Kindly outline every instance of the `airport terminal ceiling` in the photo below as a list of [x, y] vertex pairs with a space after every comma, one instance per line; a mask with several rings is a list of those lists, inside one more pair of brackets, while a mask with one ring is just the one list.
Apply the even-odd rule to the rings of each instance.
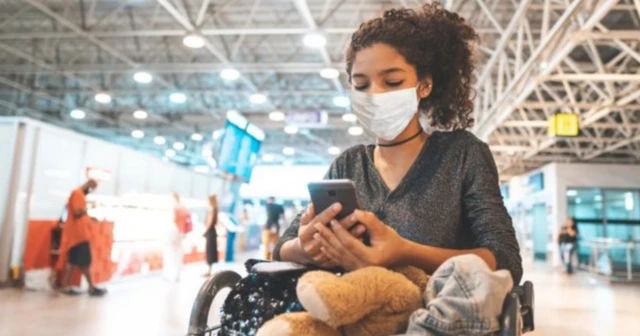
[[[267, 132], [263, 152], [271, 154], [268, 161], [301, 164], [328, 163], [332, 157], [327, 148], [334, 146], [342, 149], [367, 139], [366, 135], [352, 136], [353, 120], [347, 117], [349, 88], [342, 58], [343, 50], [356, 25], [386, 9], [401, 6], [418, 6], [423, 1], [333, 0], [72, 0], [68, 1], [0, 0], [0, 115], [27, 116], [160, 155], [176, 141], [186, 145], [173, 160], [193, 166], [205, 162], [203, 147], [216, 129], [222, 127], [227, 111], [236, 110]], [[570, 162], [640, 163], [640, 0], [445, 0], [443, 5], [467, 18], [479, 33], [475, 134], [489, 142], [503, 177], [519, 173], [552, 161]], [[581, 134], [571, 138], [548, 138], [546, 118], [558, 112], [577, 113], [580, 117]], [[294, 111], [310, 118], [326, 113], [327, 119], [308, 127], [289, 127], [286, 131], [284, 118]], [[284, 155], [281, 148], [293, 144], [296, 154]]]

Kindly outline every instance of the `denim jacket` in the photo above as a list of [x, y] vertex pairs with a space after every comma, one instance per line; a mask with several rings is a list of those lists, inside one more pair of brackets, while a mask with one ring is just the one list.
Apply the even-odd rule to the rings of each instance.
[[406, 335], [485, 335], [497, 332], [500, 328], [499, 318], [501, 314], [504, 299], [513, 287], [513, 280], [508, 270], [491, 271], [486, 263], [477, 256], [469, 254], [452, 258], [439, 267], [428, 282], [427, 287], [423, 296], [425, 307], [414, 312], [411, 317]]

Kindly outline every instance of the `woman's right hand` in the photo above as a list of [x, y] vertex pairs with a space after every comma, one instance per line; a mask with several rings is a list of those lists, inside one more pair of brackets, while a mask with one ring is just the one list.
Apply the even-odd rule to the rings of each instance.
[[[301, 216], [298, 234], [298, 242], [300, 250], [304, 253], [306, 259], [310, 262], [324, 268], [332, 268], [338, 266], [329, 259], [321, 250], [322, 243], [320, 239], [315, 238], [317, 231], [314, 225], [319, 224], [327, 226], [340, 213], [342, 206], [338, 203], [336, 203], [316, 216], [313, 204], [309, 205], [305, 213]], [[361, 236], [367, 230], [360, 224], [348, 229], [353, 236], [357, 238]], [[346, 225], [346, 221], [342, 222]]]

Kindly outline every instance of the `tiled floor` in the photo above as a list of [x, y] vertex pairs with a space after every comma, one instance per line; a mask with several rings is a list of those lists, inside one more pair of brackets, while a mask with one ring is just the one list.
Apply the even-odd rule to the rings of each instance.
[[[30, 292], [14, 290], [0, 290], [0, 335], [64, 335], [75, 336], [96, 335], [158, 335], [177, 336], [185, 334], [192, 302], [203, 280], [201, 276], [202, 268], [192, 266], [183, 273], [182, 281], [178, 284], [166, 282], [159, 277], [150, 277], [111, 284], [109, 294], [103, 298], [92, 298], [85, 296], [69, 297], [43, 292]], [[612, 286], [600, 283], [583, 274], [571, 277], [555, 272], [542, 264], [527, 268], [525, 278], [534, 281], [536, 288], [536, 321], [538, 329], [533, 335], [640, 335], [640, 286], [618, 285]], [[232, 265], [220, 265], [220, 268], [230, 268], [241, 269], [240, 264]]]

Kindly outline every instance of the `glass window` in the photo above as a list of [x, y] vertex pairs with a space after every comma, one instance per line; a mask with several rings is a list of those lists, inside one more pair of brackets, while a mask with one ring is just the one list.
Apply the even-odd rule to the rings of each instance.
[[568, 208], [569, 216], [579, 219], [597, 219], [603, 217], [603, 197], [600, 189], [594, 189], [568, 189], [566, 193], [567, 197]]
[[640, 191], [624, 190], [610, 190], [604, 189], [604, 195], [606, 199], [606, 207], [605, 211], [607, 219], [612, 220], [640, 220], [640, 195]]

